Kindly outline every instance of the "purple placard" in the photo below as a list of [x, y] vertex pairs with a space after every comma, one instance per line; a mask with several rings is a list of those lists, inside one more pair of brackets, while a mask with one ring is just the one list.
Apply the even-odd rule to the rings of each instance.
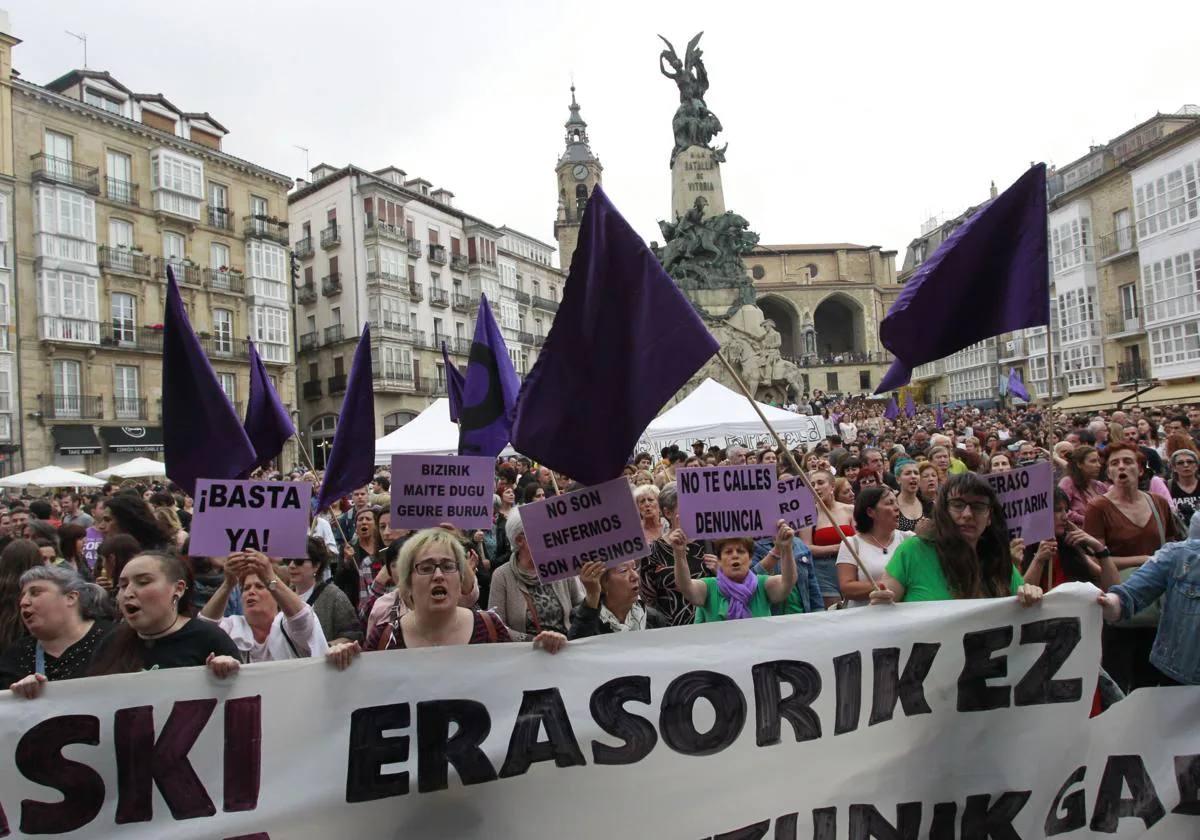
[[779, 501], [775, 464], [720, 467], [698, 467], [678, 470], [676, 474], [681, 529], [693, 540], [740, 536], [762, 536], [774, 533]]
[[86, 528], [86, 533], [84, 538], [83, 553], [84, 559], [89, 569], [95, 569], [98, 558], [98, 549], [104, 538], [103, 533], [93, 526]]
[[448, 522], [463, 530], [487, 529], [493, 526], [492, 510], [495, 482], [495, 460], [485, 456], [424, 456], [399, 454], [392, 457], [391, 474], [391, 528], [396, 529], [417, 529], [436, 526]]
[[800, 478], [793, 476], [783, 476], [778, 480], [777, 516], [786, 519], [791, 527], [796, 530], [815, 526], [817, 514], [814, 497]]
[[197, 483], [189, 547], [189, 554], [196, 556], [226, 556], [234, 552], [254, 548], [273, 558], [306, 557], [312, 485], [305, 483], [200, 479]]
[[1010, 539], [1020, 537], [1028, 545], [1054, 537], [1053, 492], [1053, 478], [1052, 467], [1049, 462], [1040, 461], [1029, 466], [1016, 468], [1006, 472], [988, 474], [984, 477], [995, 491], [1004, 510]]
[[608, 568], [632, 559], [644, 557], [649, 551], [629, 483], [622, 477], [604, 483], [522, 506], [521, 517], [539, 579], [544, 583], [579, 575], [584, 563], [601, 559]]

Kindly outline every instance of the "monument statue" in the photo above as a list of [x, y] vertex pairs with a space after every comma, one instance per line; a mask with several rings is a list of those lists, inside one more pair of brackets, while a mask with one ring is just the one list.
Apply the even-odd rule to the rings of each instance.
[[675, 139], [675, 144], [670, 160], [673, 167], [678, 154], [695, 145], [713, 151], [716, 162], [724, 162], [725, 147], [717, 149], [710, 146], [713, 137], [722, 130], [721, 122], [708, 108], [703, 98], [709, 86], [707, 73], [698, 44], [704, 32], [700, 32], [688, 43], [684, 59], [680, 60], [674, 47], [664, 36], [658, 36], [668, 47], [660, 53], [660, 72], [676, 83], [681, 100], [672, 122]]

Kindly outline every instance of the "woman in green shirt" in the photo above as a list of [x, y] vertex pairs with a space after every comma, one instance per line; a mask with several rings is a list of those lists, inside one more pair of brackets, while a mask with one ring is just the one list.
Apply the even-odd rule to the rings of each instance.
[[881, 588], [870, 592], [871, 604], [1016, 596], [1025, 607], [1040, 602], [1043, 593], [1040, 587], [1025, 583], [1014, 562], [1014, 553], [1024, 548], [1019, 540], [1010, 543], [1002, 507], [990, 485], [973, 472], [952, 476], [940, 489], [932, 514], [932, 527], [927, 534], [901, 543], [887, 564]]
[[673, 552], [677, 585], [685, 600], [696, 607], [694, 623], [700, 623], [770, 616], [772, 604], [784, 603], [796, 582], [797, 572], [792, 546], [794, 532], [784, 519], [780, 518], [774, 548], [781, 560], [781, 573], [775, 575], [751, 574], [754, 542], [751, 538], [734, 538], [715, 541], [718, 558], [717, 577], [693, 579], [688, 564], [687, 549], [688, 541], [682, 530], [676, 528], [667, 536]]

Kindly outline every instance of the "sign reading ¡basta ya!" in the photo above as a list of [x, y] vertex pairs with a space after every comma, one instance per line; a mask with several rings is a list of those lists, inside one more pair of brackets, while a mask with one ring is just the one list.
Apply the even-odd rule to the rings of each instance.
[[201, 479], [197, 483], [189, 549], [189, 553], [196, 556], [226, 556], [235, 552], [254, 549], [274, 558], [306, 557], [310, 505], [312, 486], [307, 483], [294, 483]]

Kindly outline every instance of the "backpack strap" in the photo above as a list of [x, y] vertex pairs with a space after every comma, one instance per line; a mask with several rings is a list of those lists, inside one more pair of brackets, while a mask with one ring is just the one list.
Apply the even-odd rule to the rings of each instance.
[[284, 638], [288, 645], [294, 657], [299, 658], [303, 658], [299, 653], [297, 648], [287, 632], [284, 621], [280, 621], [280, 628]]
[[497, 626], [498, 619], [488, 610], [480, 610], [479, 613], [484, 623], [487, 636], [487, 643], [496, 643], [499, 638], [499, 630]]

